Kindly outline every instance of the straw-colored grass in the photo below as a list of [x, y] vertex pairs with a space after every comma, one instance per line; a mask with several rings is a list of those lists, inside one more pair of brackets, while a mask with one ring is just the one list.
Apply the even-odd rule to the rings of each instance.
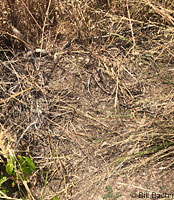
[[[130, 192], [125, 189], [121, 189], [122, 199], [131, 199], [129, 193], [135, 190], [161, 192], [161, 185], [154, 182], [158, 179], [167, 186], [169, 192], [173, 186], [172, 180], [174, 132], [173, 118], [174, 108], [173, 90], [174, 80], [173, 60], [174, 6], [173, 1], [131, 0], [78, 0], [56, 1], [46, 0], [1, 0], [0, 5], [0, 121], [3, 128], [0, 133], [0, 150], [4, 160], [8, 158], [8, 150], [11, 149], [16, 153], [33, 157], [37, 170], [30, 179], [29, 198], [53, 199], [55, 197], [62, 199], [102, 199], [104, 195], [104, 189], [107, 184], [114, 184], [113, 189], [117, 191], [122, 186], [129, 188]], [[133, 177], [141, 177], [142, 170], [151, 177], [149, 187], [143, 181], [137, 185]], [[22, 198], [13, 193], [10, 198]], [[170, 177], [164, 178], [167, 173]]]

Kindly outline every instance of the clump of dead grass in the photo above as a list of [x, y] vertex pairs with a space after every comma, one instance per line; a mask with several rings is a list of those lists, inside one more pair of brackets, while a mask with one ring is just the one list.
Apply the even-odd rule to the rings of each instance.
[[0, 141], [0, 146], [1, 152], [0, 150], [1, 155], [5, 158], [8, 158], [9, 154], [9, 148], [10, 150], [9, 145], [6, 145], [5, 136], [4, 132], [2, 131], [1, 131], [0, 135], [0, 139], [1, 143]]
[[2, 125], [1, 123], [0, 139], [0, 153], [3, 158], [8, 159], [9, 159], [9, 154], [11, 150], [12, 153], [14, 149], [14, 145], [16, 142], [16, 135], [11, 133], [9, 129], [5, 129]]

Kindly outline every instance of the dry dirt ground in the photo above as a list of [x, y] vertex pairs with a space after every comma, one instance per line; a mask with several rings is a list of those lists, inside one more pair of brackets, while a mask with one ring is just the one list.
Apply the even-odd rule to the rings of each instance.
[[[174, 175], [171, 164], [172, 148], [167, 144], [168, 151], [159, 147], [162, 143], [163, 137], [159, 141], [159, 135], [169, 133], [172, 126], [173, 98], [173, 84], [165, 82], [166, 77], [171, 80], [174, 74], [172, 66], [168, 63], [164, 66], [155, 66], [139, 54], [130, 54], [126, 57], [118, 48], [113, 48], [108, 51], [95, 55], [80, 46], [73, 45], [67, 50], [59, 50], [41, 55], [33, 52], [29, 54], [22, 52], [15, 56], [8, 56], [8, 60], [1, 60], [0, 67], [1, 87], [7, 91], [1, 90], [1, 99], [6, 98], [23, 90], [23, 92], [8, 100], [5, 104], [1, 104], [1, 122], [15, 140], [11, 145], [16, 148], [17, 152], [23, 155], [32, 155], [37, 168], [31, 179], [31, 192], [34, 199], [52, 199], [56, 197], [61, 199], [88, 200], [117, 199], [174, 199]], [[171, 122], [167, 127], [163, 126], [170, 116]], [[111, 186], [113, 192], [106, 191], [106, 186]], [[26, 93], [23, 89], [30, 88]]]
[[[174, 199], [174, 174], [173, 170], [174, 162], [174, 96], [173, 92], [174, 80], [174, 51], [173, 26], [174, 22], [173, 13], [173, 1], [157, 1], [144, 0], [140, 1], [104, 0], [59, 1], [43, 0], [28, 1], [18, 0], [2, 0], [0, 4], [0, 69], [0, 150], [0, 178], [5, 174], [7, 161], [3, 153], [12, 150], [16, 155], [31, 156], [36, 166], [36, 171], [28, 179], [28, 187], [21, 181], [17, 181], [16, 187], [12, 188], [13, 176], [8, 177], [6, 184], [10, 191], [6, 194], [13, 199], [70, 200], [113, 200], [120, 199], [124, 200], [143, 199]], [[22, 193], [20, 189], [28, 191]], [[17, 167], [16, 172], [21, 173]]]

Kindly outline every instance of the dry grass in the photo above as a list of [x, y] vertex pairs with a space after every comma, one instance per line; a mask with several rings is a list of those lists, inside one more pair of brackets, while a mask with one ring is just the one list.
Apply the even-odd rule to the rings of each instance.
[[[37, 0], [33, 1], [13, 0], [1, 0], [0, 5], [0, 105], [0, 122], [3, 128], [0, 135], [0, 145], [2, 157], [7, 158], [9, 148], [13, 149], [17, 154], [32, 155], [37, 167], [36, 171], [31, 178], [31, 191], [34, 198], [51, 199], [56, 196], [62, 199], [101, 199], [104, 195], [104, 186], [108, 184], [115, 184], [116, 180], [123, 185], [134, 185], [129, 182], [119, 181], [120, 175], [131, 177], [139, 176], [143, 170], [154, 169], [159, 180], [165, 174], [172, 174], [173, 162], [174, 127], [173, 123], [174, 103], [173, 92], [174, 78], [173, 25], [174, 21], [173, 14], [174, 5], [172, 1], [122, 0], [85, 0], [79, 1], [71, 0], [65, 1]], [[138, 189], [153, 191], [153, 187], [149, 188], [143, 185], [132, 187]], [[6, 141], [10, 144], [14, 136], [13, 145], [9, 147], [4, 145]], [[131, 199], [130, 195], [125, 195], [122, 199]], [[13, 198], [22, 198], [13, 193]], [[161, 192], [160, 188], [155, 188], [155, 192]], [[173, 186], [168, 186], [171, 194]], [[124, 189], [120, 192], [124, 194]]]

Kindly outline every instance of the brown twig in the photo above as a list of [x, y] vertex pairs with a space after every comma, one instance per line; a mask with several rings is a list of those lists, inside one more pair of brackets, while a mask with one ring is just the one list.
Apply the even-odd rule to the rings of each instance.
[[42, 32], [42, 29], [40, 25], [39, 24], [30, 11], [26, 5], [23, 0], [21, 0], [22, 3], [32, 18]]
[[130, 28], [133, 42], [133, 47], [132, 48], [133, 50], [136, 46], [136, 44], [134, 34], [132, 23], [131, 16], [130, 18], [130, 13], [129, 9], [128, 0], [126, 0], [126, 2], [127, 12], [130, 24]]

